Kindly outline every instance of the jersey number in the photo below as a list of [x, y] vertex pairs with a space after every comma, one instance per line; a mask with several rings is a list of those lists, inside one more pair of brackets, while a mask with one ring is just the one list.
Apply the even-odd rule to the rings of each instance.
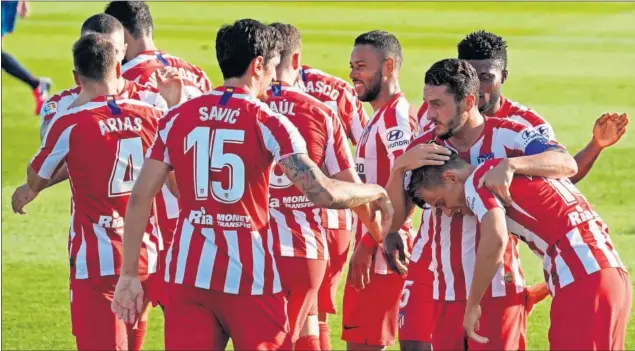
[[[245, 169], [243, 160], [237, 155], [223, 152], [224, 144], [244, 144], [244, 131], [239, 130], [219, 129], [210, 130], [210, 127], [195, 127], [187, 136], [185, 143], [185, 152], [194, 149], [194, 181], [196, 200], [206, 200], [210, 193], [217, 201], [228, 204], [237, 202], [242, 198], [245, 188]], [[210, 173], [217, 173], [226, 168], [229, 172], [229, 185], [225, 189], [220, 181], [210, 181]]]
[[567, 179], [553, 179], [547, 178], [548, 181], [551, 185], [558, 193], [567, 205], [571, 205], [577, 202], [578, 197], [582, 195], [576, 187]]
[[134, 138], [123, 139], [119, 140], [115, 162], [111, 173], [109, 187], [109, 197], [115, 197], [124, 196], [130, 194], [143, 164], [144, 159], [142, 142], [141, 137], [132, 137]]

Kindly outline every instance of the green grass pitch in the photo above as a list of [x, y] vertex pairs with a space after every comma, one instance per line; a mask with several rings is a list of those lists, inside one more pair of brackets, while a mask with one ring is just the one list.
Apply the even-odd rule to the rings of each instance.
[[[574, 154], [589, 141], [594, 120], [604, 111], [635, 112], [635, 96], [633, 86], [635, 79], [635, 4], [619, 3], [279, 3], [152, 3], [156, 42], [160, 48], [203, 67], [216, 85], [222, 82], [214, 51], [215, 33], [221, 24], [248, 17], [266, 21], [281, 21], [296, 24], [303, 34], [303, 62], [342, 77], [348, 76], [348, 61], [354, 38], [363, 31], [381, 29], [394, 32], [403, 44], [405, 61], [402, 72], [401, 86], [412, 103], [418, 105], [422, 98], [422, 82], [425, 70], [437, 59], [456, 56], [456, 44], [468, 32], [483, 28], [505, 36], [509, 45], [509, 80], [503, 85], [505, 95], [535, 109], [551, 122], [560, 141]], [[10, 205], [12, 191], [24, 181], [26, 165], [38, 146], [38, 118], [32, 115], [33, 104], [29, 88], [3, 72], [2, 84], [2, 349], [75, 349], [75, 344], [70, 332], [66, 246], [69, 210], [69, 191], [67, 183], [45, 191], [27, 209], [28, 215], [21, 217], [13, 214]], [[5, 38], [3, 49], [12, 54], [37, 75], [53, 77], [56, 91], [72, 86], [71, 46], [78, 36], [81, 23], [88, 16], [103, 10], [105, 3], [89, 2], [32, 3], [32, 17], [18, 21], [15, 33]], [[630, 272], [635, 268], [635, 182], [631, 172], [635, 171], [635, 139], [631, 130], [621, 142], [605, 152], [580, 187], [610, 226], [613, 240]], [[547, 349], [549, 301], [539, 305], [528, 320], [528, 349]], [[163, 345], [161, 311], [153, 310], [144, 349], [161, 349]], [[541, 279], [541, 263], [527, 250], [522, 251], [527, 281], [536, 282]], [[331, 318], [334, 349], [345, 349], [339, 335], [341, 324], [339, 315]], [[630, 324], [626, 349], [635, 349], [635, 323]]]

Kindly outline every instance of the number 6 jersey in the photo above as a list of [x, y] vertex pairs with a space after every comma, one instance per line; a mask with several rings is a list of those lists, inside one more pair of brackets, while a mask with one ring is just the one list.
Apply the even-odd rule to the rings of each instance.
[[287, 118], [272, 111], [267, 105], [237, 88], [219, 87], [197, 98], [188, 101], [173, 109], [161, 120], [157, 137], [148, 154], [150, 158], [169, 164], [174, 169], [180, 195], [179, 202], [181, 210], [175, 235], [166, 260], [166, 281], [233, 294], [260, 295], [281, 292], [280, 280], [273, 255], [273, 241], [269, 225], [268, 194], [270, 172], [273, 162], [294, 154], [307, 153], [305, 141]]
[[[101, 96], [81, 106], [67, 110], [55, 115], [44, 137], [42, 145], [31, 162], [32, 170], [45, 179], [49, 179], [63, 162], [67, 163], [73, 201], [69, 235], [69, 248], [71, 277], [77, 279], [92, 278], [119, 274], [123, 250], [122, 243], [123, 227], [129, 195], [144, 161], [144, 153], [152, 143], [162, 111], [146, 103], [118, 96]], [[147, 274], [156, 272], [157, 256], [161, 240], [160, 233], [155, 224], [154, 210], [148, 221], [142, 245], [139, 274]]]

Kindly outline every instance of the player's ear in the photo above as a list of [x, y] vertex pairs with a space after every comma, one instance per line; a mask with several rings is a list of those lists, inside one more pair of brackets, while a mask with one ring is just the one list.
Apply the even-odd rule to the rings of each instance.
[[508, 76], [508, 71], [509, 70], [505, 69], [502, 71], [501, 84], [503, 84], [505, 82]]
[[387, 58], [384, 63], [382, 67], [386, 69], [382, 72], [384, 76], [388, 76], [392, 74], [394, 72], [395, 68], [395, 62], [393, 58]]
[[73, 74], [73, 76], [75, 83], [77, 86], [81, 86], [81, 82], [79, 78], [79, 76], [77, 72], [78, 71], [72, 70]]
[[476, 102], [476, 96], [472, 94], [467, 94], [463, 100], [463, 101], [465, 105], [465, 111], [469, 111], [475, 106]]
[[292, 62], [292, 66], [294, 70], [299, 70], [300, 68], [300, 61], [301, 63], [300, 56], [300, 52], [296, 52], [298, 53], [294, 53], [291, 58]]
[[442, 176], [445, 184], [455, 184], [459, 182], [459, 180], [458, 176], [455, 172], [451, 171], [448, 170], [448, 171], [443, 172]]
[[250, 62], [249, 72], [250, 71], [252, 75], [257, 76], [261, 75], [264, 70], [264, 57], [260, 56], [259, 56], [255, 58]]

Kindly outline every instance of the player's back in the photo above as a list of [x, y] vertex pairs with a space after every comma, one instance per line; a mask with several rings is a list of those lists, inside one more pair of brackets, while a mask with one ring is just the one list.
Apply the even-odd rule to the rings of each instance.
[[162, 120], [159, 127], [159, 135], [149, 155], [171, 165], [178, 181], [180, 216], [173, 243], [168, 254], [167, 280], [228, 293], [267, 294], [280, 291], [275, 265], [272, 261], [272, 241], [268, 232], [269, 215], [268, 206], [269, 172], [274, 161], [289, 155], [306, 152], [305, 143], [288, 120], [270, 110], [267, 105], [238, 88], [219, 87], [197, 98], [190, 100], [171, 110]]
[[354, 89], [349, 83], [342, 79], [317, 69], [304, 65], [300, 69], [300, 76], [301, 80], [297, 81], [300, 88], [313, 97], [326, 104], [339, 118], [348, 138], [356, 145], [368, 122], [368, 117]]
[[125, 63], [122, 67], [122, 76], [126, 79], [133, 81], [142, 85], [157, 88], [157, 84], [155, 72], [159, 69], [167, 66], [171, 66], [177, 68], [183, 80], [185, 86], [185, 90], [188, 99], [199, 96], [211, 90], [212, 85], [209, 79], [203, 70], [196, 66], [191, 64], [180, 58], [168, 54], [160, 50], [145, 51], [133, 59]]
[[[328, 107], [318, 100], [296, 88], [280, 82], [274, 82], [268, 92], [267, 103], [271, 109], [286, 116], [296, 127], [307, 143], [308, 155], [323, 171], [328, 176], [332, 176], [346, 169], [351, 168], [353, 163], [344, 132], [338, 119]], [[323, 219], [327, 219], [326, 209], [317, 208], [284, 174], [283, 170], [277, 165], [273, 168], [270, 183], [270, 207], [273, 233], [281, 251], [277, 252], [283, 256], [328, 259]]]
[[[513, 203], [505, 208], [508, 230], [524, 242], [543, 260], [543, 264], [548, 275], [560, 276], [559, 282], [549, 281], [553, 292], [554, 285], [563, 287], [582, 275], [592, 273], [602, 268], [615, 267], [624, 268], [611, 240], [607, 225], [580, 191], [567, 179], [556, 179], [515, 175], [509, 188]], [[484, 189], [477, 189], [478, 182], [490, 168], [496, 166], [501, 160], [496, 159], [487, 161], [475, 169], [471, 176], [466, 180], [465, 190], [468, 207], [479, 217], [488, 207], [504, 207], [496, 197]]]
[[[155, 136], [161, 111], [151, 105], [135, 100], [122, 98], [118, 96], [101, 96], [81, 106], [56, 114], [43, 140], [43, 144], [31, 163], [33, 169], [43, 178], [48, 179], [65, 159], [67, 164], [73, 200], [70, 242], [71, 267], [76, 278], [87, 278], [118, 274], [121, 263], [122, 232], [128, 199], [144, 160], [144, 153], [152, 143]], [[154, 217], [150, 218], [146, 232], [151, 234], [144, 241], [140, 274], [154, 273], [156, 267], [156, 256], [160, 235], [154, 227]]]

